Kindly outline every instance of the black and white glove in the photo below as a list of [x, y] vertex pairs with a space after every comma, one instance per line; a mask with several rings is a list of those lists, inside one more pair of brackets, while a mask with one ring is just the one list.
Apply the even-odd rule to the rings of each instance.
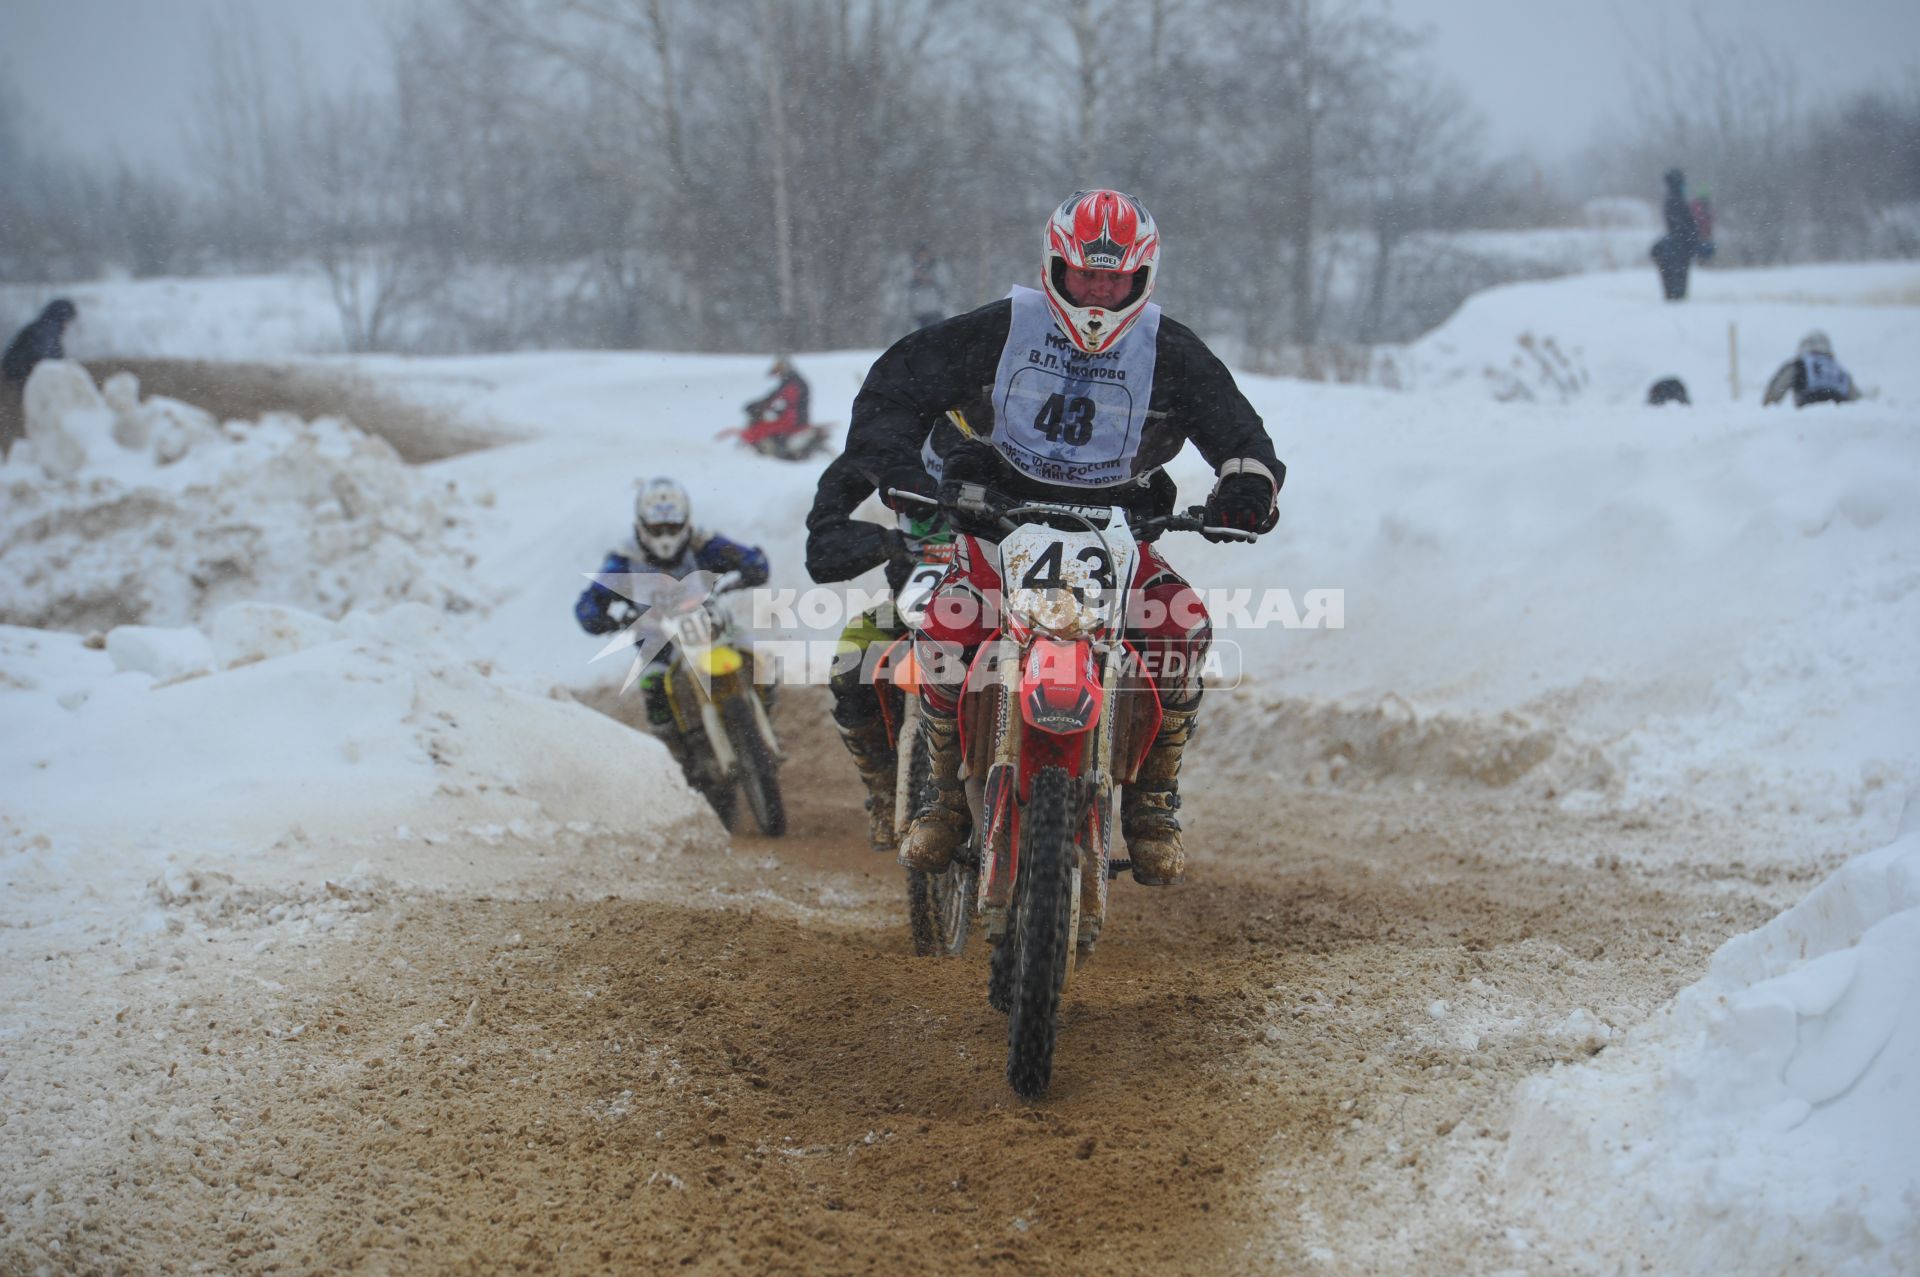
[[[1253, 462], [1228, 462], [1206, 503], [1206, 521], [1209, 526], [1256, 534], [1268, 531], [1277, 523], [1277, 487], [1262, 466], [1256, 469]], [[1235, 539], [1202, 532], [1208, 540], [1217, 542]]]

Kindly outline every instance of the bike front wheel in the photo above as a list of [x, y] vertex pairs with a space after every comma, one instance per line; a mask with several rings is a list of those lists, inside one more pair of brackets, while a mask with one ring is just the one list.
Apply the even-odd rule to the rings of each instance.
[[1017, 917], [1007, 938], [1012, 945], [1012, 977], [1009, 1000], [1007, 1079], [1014, 1092], [1030, 1100], [1044, 1095], [1050, 1084], [1059, 1006], [1074, 947], [1071, 925], [1075, 814], [1072, 780], [1063, 768], [1048, 767], [1035, 776], [1022, 818]]

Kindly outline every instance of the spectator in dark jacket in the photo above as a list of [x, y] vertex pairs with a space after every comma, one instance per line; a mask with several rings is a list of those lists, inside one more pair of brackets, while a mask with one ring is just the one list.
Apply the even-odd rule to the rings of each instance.
[[43, 360], [64, 358], [62, 340], [65, 327], [77, 317], [77, 309], [71, 301], [63, 298], [48, 303], [39, 316], [20, 331], [9, 345], [0, 361], [0, 372], [9, 383], [24, 384], [35, 365]]
[[4, 381], [4, 388], [0, 388], [0, 459], [4, 459], [15, 440], [24, 436], [23, 388], [32, 370], [41, 360], [65, 358], [62, 341], [65, 328], [78, 314], [72, 301], [62, 298], [49, 302], [37, 318], [20, 330], [0, 358], [0, 381]]
[[1667, 233], [1653, 245], [1651, 252], [1659, 272], [1665, 297], [1669, 302], [1686, 298], [1690, 266], [1701, 247], [1701, 236], [1685, 194], [1684, 174], [1676, 168], [1665, 174], [1666, 194], [1663, 209]]

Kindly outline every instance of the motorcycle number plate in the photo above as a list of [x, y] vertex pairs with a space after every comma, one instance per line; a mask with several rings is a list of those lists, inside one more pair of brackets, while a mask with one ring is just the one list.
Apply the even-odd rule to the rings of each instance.
[[1026, 524], [1006, 536], [1001, 543], [1002, 579], [1009, 589], [1009, 607], [1039, 629], [1056, 634], [1084, 633], [1105, 626], [1117, 628], [1123, 619], [1118, 608], [1134, 569], [1135, 547], [1129, 535], [1068, 532], [1037, 524]]
[[915, 566], [895, 596], [896, 613], [907, 626], [917, 626], [922, 618], [934, 592], [946, 576], [950, 565], [946, 562], [923, 562]]

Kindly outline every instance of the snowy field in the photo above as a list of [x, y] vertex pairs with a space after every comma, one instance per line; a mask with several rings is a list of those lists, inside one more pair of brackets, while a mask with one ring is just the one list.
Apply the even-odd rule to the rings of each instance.
[[[1735, 831], [1720, 863], [1688, 866], [1694, 843], [1648, 849], [1643, 870], [1826, 879], [1769, 924], [1728, 941], [1671, 1004], [1639, 1024], [1580, 1020], [1608, 1045], [1594, 1060], [1542, 1069], [1516, 1089], [1499, 1173], [1452, 1210], [1512, 1234], [1513, 1271], [1896, 1274], [1920, 1249], [1920, 434], [1920, 266], [1889, 264], [1696, 274], [1692, 302], [1662, 305], [1650, 268], [1492, 290], [1412, 348], [1413, 387], [1403, 393], [1243, 377], [1290, 470], [1280, 529], [1253, 548], [1169, 543], [1174, 562], [1206, 589], [1343, 590], [1341, 629], [1220, 626], [1245, 676], [1209, 699], [1209, 757], [1281, 795], [1473, 794], [1552, 821], [1672, 821]], [[232, 898], [322, 931], [340, 924], [359, 893], [393, 890], [661, 892], [660, 855], [724, 838], [654, 743], [581, 706], [625, 675], [574, 628], [569, 606], [604, 549], [623, 534], [635, 478], [673, 473], [692, 488], [699, 522], [768, 547], [778, 587], [803, 587], [801, 530], [816, 471], [757, 458], [713, 438], [764, 385], [764, 357], [545, 353], [351, 362], [384, 387], [463, 420], [511, 425], [526, 441], [411, 469], [348, 422], [195, 420], [189, 407], [61, 391], [66, 444], [20, 448], [0, 473], [0, 773], [9, 799], [0, 808], [0, 1076], [46, 1085], [59, 1068], [24, 1044], [61, 1018], [35, 973], [50, 958], [178, 930], [177, 902]], [[237, 282], [186, 307], [155, 283], [73, 289], [88, 323], [72, 351], [243, 359], [326, 353], [324, 322], [306, 291]], [[56, 1218], [75, 1191], [58, 1145], [112, 1128], [104, 1090], [65, 1116], [6, 1106], [5, 1225]], [[1818, 327], [1867, 392], [1855, 406], [1761, 409], [1759, 388], [1806, 330]], [[798, 355], [821, 418], [839, 425], [872, 352]], [[1642, 407], [1649, 383], [1683, 376], [1695, 407]], [[1190, 453], [1172, 471], [1194, 501], [1208, 477]], [[1737, 330], [1740, 394], [1732, 395], [1728, 327]]]

